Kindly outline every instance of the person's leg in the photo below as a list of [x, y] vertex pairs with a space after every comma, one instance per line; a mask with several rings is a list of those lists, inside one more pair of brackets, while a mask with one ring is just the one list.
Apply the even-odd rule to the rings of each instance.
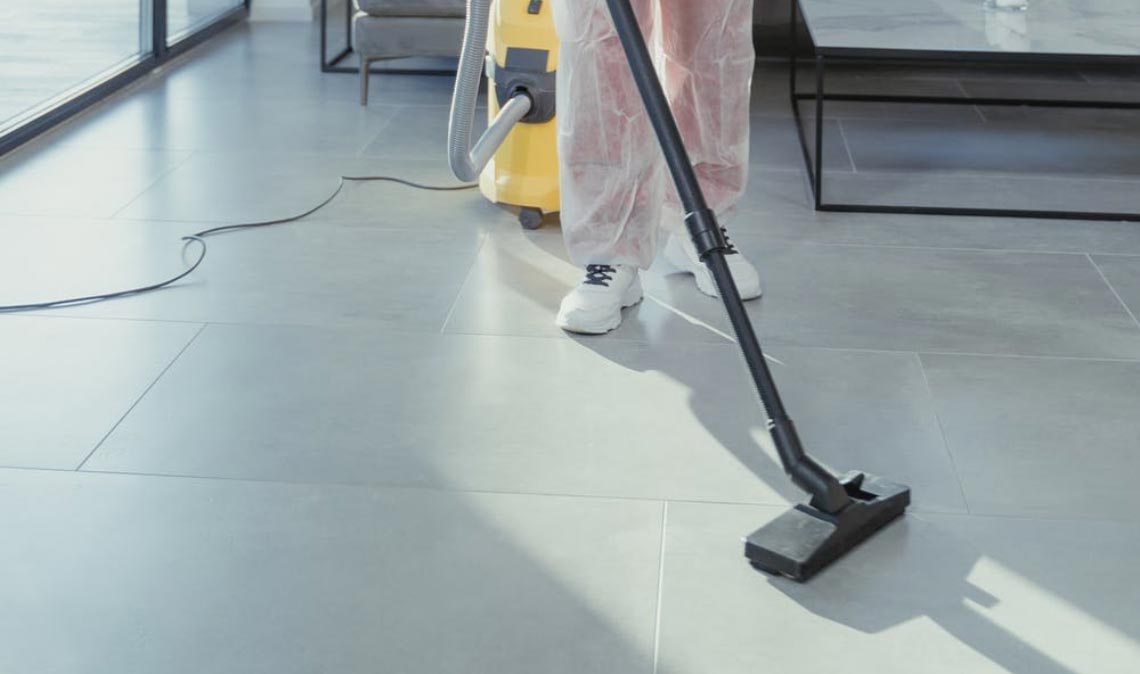
[[[556, 323], [567, 331], [594, 334], [606, 333], [620, 325], [622, 308], [638, 303], [643, 296], [637, 270], [650, 266], [656, 254], [658, 227], [665, 190], [663, 161], [652, 143], [654, 137], [604, 0], [553, 0], [554, 17], [561, 45], [557, 76], [558, 141], [561, 199], [561, 221], [565, 244], [573, 263], [585, 268], [585, 279], [563, 299]], [[652, 34], [653, 19], [652, 0], [634, 0], [633, 4], [646, 34]]]
[[[753, 42], [753, 0], [661, 0], [662, 71], [665, 89], [707, 201], [722, 223], [731, 219], [748, 182], [751, 83], [755, 61]], [[715, 288], [707, 271], [695, 257], [682, 221], [682, 211], [675, 190], [669, 188], [663, 226], [677, 235], [665, 250], [670, 261], [694, 273], [702, 290], [715, 295]], [[741, 292], [746, 299], [760, 296], [759, 281], [754, 269], [741, 255], [732, 255], [729, 261]]]
[[[662, 0], [661, 34], [663, 57], [663, 82], [683, 138], [710, 206], [719, 216], [730, 217], [743, 193], [748, 180], [750, 91], [755, 61], [753, 42], [753, 0]], [[669, 203], [679, 208], [675, 191], [669, 190]]]
[[[652, 262], [656, 251], [657, 226], [664, 197], [664, 169], [659, 153], [655, 150], [653, 133], [612, 23], [605, 0], [553, 0], [554, 17], [561, 45], [557, 77], [558, 147], [560, 161], [561, 219], [565, 242], [572, 260], [581, 267], [590, 264], [630, 265], [646, 269]], [[633, 4], [646, 34], [651, 34], [653, 22], [652, 0], [633, 0]]]

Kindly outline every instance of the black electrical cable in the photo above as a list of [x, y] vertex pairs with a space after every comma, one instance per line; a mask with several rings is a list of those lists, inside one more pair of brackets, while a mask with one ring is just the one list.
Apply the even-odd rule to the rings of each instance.
[[205, 260], [208, 248], [205, 238], [216, 235], [295, 222], [315, 213], [332, 202], [349, 182], [390, 182], [421, 190], [436, 191], [460, 191], [476, 188], [476, 184], [464, 184], [453, 186], [435, 186], [422, 184], [396, 177], [386, 176], [341, 176], [336, 188], [328, 197], [312, 208], [300, 214], [272, 220], [220, 226], [200, 231], [183, 237], [184, 249], [194, 242], [200, 246], [198, 257], [184, 271], [166, 280], [149, 285], [113, 292], [34, 303], [10, 305], [0, 305], [0, 313], [11, 313], [67, 307], [101, 302], [138, 295], [166, 288], [191, 275]]

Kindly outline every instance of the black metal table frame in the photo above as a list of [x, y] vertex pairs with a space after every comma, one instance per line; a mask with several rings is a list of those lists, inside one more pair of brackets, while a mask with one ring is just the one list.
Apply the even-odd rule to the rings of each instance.
[[[828, 212], [947, 215], [1140, 222], [1140, 213], [989, 208], [875, 204], [834, 203], [824, 200], [824, 101], [845, 101], [882, 103], [1013, 106], [1107, 109], [1140, 109], [1140, 102], [996, 98], [861, 94], [827, 94], [825, 85], [827, 65], [836, 61], [874, 63], [893, 62], [914, 63], [973, 63], [1009, 65], [1028, 65], [1067, 64], [1140, 65], [1140, 57], [1114, 57], [1099, 55], [1077, 55], [865, 49], [821, 49], [816, 45], [809, 24], [807, 28], [815, 64], [815, 92], [801, 94], [797, 89], [797, 71], [799, 63], [799, 27], [802, 10], [799, 0], [791, 2], [790, 41], [790, 92], [791, 104], [816, 210]], [[811, 100], [815, 105], [814, 132], [814, 156], [808, 141], [800, 111], [800, 101]]]
[[[346, 47], [340, 52], [330, 58], [328, 52], [328, 0], [320, 0], [320, 68], [322, 72], [343, 73], [360, 73], [360, 67], [340, 65], [344, 60], [354, 53], [352, 42], [352, 30], [353, 4], [352, 0], [343, 0], [345, 7], [344, 23]], [[447, 75], [455, 76], [455, 69], [425, 68], [380, 68], [372, 67], [369, 72], [380, 74], [435, 75], [443, 76]], [[388, 61], [401, 60], [397, 59], [388, 59]]]

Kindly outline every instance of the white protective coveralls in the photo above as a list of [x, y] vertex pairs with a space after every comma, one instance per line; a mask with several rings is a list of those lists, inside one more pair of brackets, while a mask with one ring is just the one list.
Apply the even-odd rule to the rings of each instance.
[[[659, 225], [686, 236], [678, 199], [604, 0], [553, 0], [554, 18], [561, 45], [557, 76], [558, 138], [561, 177], [561, 218], [565, 244], [576, 265], [601, 264], [649, 267], [656, 255]], [[656, 63], [662, 82], [709, 204], [721, 219], [729, 218], [747, 183], [750, 92], [755, 58], [752, 40], [753, 0], [631, 0]]]

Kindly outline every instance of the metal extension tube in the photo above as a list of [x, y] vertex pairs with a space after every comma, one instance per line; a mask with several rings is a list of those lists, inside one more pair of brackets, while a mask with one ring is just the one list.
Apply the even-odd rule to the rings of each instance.
[[769, 419], [769, 428], [784, 468], [794, 483], [812, 495], [811, 505], [823, 512], [837, 514], [853, 501], [837, 478], [806, 454], [792, 421], [787, 414], [725, 258], [727, 246], [723, 233], [706, 202], [641, 32], [629, 0], [606, 0], [635, 80], [658, 138], [687, 216], [686, 224], [698, 251], [713, 275], [749, 370]]
[[517, 123], [527, 116], [533, 106], [533, 101], [524, 93], [517, 94], [504, 104], [484, 134], [471, 146], [478, 95], [486, 59], [486, 45], [492, 0], [468, 0], [466, 27], [449, 118], [449, 161], [451, 169], [458, 179], [468, 182], [476, 180]]

